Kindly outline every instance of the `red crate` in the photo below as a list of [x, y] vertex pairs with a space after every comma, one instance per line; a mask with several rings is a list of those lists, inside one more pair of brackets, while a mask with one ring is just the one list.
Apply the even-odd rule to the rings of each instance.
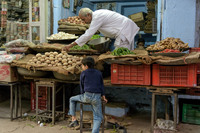
[[181, 66], [164, 66], [157, 64], [153, 64], [152, 71], [152, 85], [157, 86], [177, 86], [188, 87], [192, 87], [197, 86], [197, 66], [196, 64], [192, 64]]
[[[38, 97], [38, 108], [42, 110], [48, 109], [47, 108], [47, 87], [41, 86], [39, 86], [38, 92], [39, 90]], [[31, 82], [31, 110], [35, 110], [36, 108], [36, 89], [33, 82]]]
[[[189, 53], [194, 52], [200, 52], [200, 48], [190, 48]], [[197, 74], [200, 74], [200, 64], [197, 64]]]
[[151, 83], [151, 69], [150, 65], [126, 65], [112, 64], [111, 67], [111, 83], [114, 84], [123, 84], [140, 85], [150, 85]]

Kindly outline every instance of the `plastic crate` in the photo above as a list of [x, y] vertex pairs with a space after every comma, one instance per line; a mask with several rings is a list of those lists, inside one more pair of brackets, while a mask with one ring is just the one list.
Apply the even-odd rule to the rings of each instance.
[[[194, 52], [200, 52], [200, 48], [190, 48], [189, 51], [189, 53]], [[200, 64], [197, 64], [197, 74], [200, 74]]]
[[157, 64], [153, 64], [152, 69], [152, 85], [157, 86], [173, 86], [188, 87], [192, 87], [197, 86], [197, 66], [196, 64], [192, 64], [181, 66], [164, 66]]
[[115, 64], [111, 64], [111, 83], [114, 84], [123, 84], [140, 85], [150, 85], [151, 83], [151, 66], [149, 65], [125, 65]]
[[[38, 108], [41, 110], [46, 110], [47, 108], [47, 87], [45, 87], [41, 86], [42, 87], [39, 87], [38, 102]], [[36, 90], [33, 82], [31, 82], [31, 110], [35, 110], [36, 108]]]
[[196, 124], [200, 124], [200, 105], [187, 104], [183, 104], [182, 113], [182, 122]]

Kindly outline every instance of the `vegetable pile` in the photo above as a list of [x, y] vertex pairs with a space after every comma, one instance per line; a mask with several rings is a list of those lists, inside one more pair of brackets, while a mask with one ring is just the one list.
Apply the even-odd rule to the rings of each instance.
[[154, 52], [157, 53], [180, 53], [180, 51], [179, 50], [169, 49], [165, 49], [165, 50], [158, 52]]
[[127, 48], [121, 47], [122, 48], [118, 48], [114, 50], [111, 54], [111, 55], [116, 56], [126, 55], [131, 54], [135, 54], [135, 53], [131, 51]]
[[81, 47], [78, 45], [76, 45], [69, 49], [72, 50], [91, 50], [91, 48], [87, 45], [86, 44]]
[[75, 66], [78, 64], [82, 64], [80, 63], [83, 58], [83, 57], [74, 56], [66, 54], [68, 53], [64, 51], [61, 52], [63, 53], [53, 52], [45, 52], [45, 54], [43, 54], [39, 53], [30, 60], [29, 59], [28, 64], [33, 65], [42, 65], [50, 67], [55, 67], [59, 66], [60, 67], [67, 68]]
[[157, 43], [146, 48], [146, 50], [159, 50], [170, 49], [174, 49], [178, 50], [182, 49], [189, 48], [188, 43], [184, 43], [184, 42], [179, 39], [181, 38], [176, 38], [170, 37], [172, 38], [167, 38]]

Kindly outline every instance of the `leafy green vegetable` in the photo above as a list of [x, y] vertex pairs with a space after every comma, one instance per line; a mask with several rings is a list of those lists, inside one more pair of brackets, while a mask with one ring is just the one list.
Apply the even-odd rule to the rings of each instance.
[[72, 50], [91, 50], [91, 48], [87, 45], [86, 44], [81, 47], [78, 45], [76, 45], [69, 49]]
[[100, 35], [94, 35], [90, 38], [93, 39], [97, 39], [101, 37]]
[[118, 56], [131, 54], [135, 54], [135, 53], [131, 51], [127, 48], [121, 47], [122, 48], [118, 48], [113, 51], [112, 51], [111, 55]]

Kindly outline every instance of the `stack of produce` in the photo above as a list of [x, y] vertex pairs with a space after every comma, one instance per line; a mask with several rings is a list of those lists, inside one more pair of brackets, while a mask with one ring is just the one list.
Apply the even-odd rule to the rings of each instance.
[[49, 37], [46, 38], [49, 40], [62, 40], [71, 39], [75, 39], [79, 37], [77, 36], [76, 36], [73, 34], [66, 33], [62, 32], [58, 32], [60, 33], [53, 34]]
[[147, 1], [147, 5], [146, 5], [148, 9], [147, 12], [145, 24], [144, 31], [146, 33], [152, 33], [152, 28], [154, 21], [156, 17], [155, 12], [155, 7], [157, 3], [158, 2], [152, 1]]
[[66, 19], [62, 19], [58, 21], [59, 26], [58, 31], [61, 31], [71, 33], [73, 34], [73, 30], [75, 35], [75, 32], [80, 31], [82, 31], [83, 33], [87, 30], [88, 26], [86, 23], [85, 25], [85, 22], [80, 19], [79, 16], [72, 16], [74, 17], [69, 17]]
[[45, 52], [44, 54], [40, 53], [36, 54], [36, 56], [32, 57], [33, 58], [29, 60], [27, 64], [31, 66], [38, 67], [36, 66], [40, 67], [38, 66], [47, 67], [60, 67], [66, 70], [68, 70], [73, 67], [74, 69], [74, 67], [79, 68], [76, 72], [76, 73], [80, 73], [81, 72], [80, 68], [81, 70], [81, 59], [82, 61], [83, 57], [74, 56], [66, 54], [68, 53], [64, 51], [60, 52], [62, 53], [54, 52]]
[[179, 39], [181, 38], [176, 38], [170, 37], [172, 38], [167, 38], [159, 42], [157, 42], [157, 43], [146, 48], [146, 50], [150, 50], [149, 51], [153, 50], [157, 50], [172, 49], [179, 50], [189, 48], [188, 43], [184, 43], [184, 42]]
[[136, 54], [134, 53], [127, 48], [121, 47], [122, 48], [118, 48], [114, 50], [111, 54], [111, 55], [118, 56], [132, 54]]

